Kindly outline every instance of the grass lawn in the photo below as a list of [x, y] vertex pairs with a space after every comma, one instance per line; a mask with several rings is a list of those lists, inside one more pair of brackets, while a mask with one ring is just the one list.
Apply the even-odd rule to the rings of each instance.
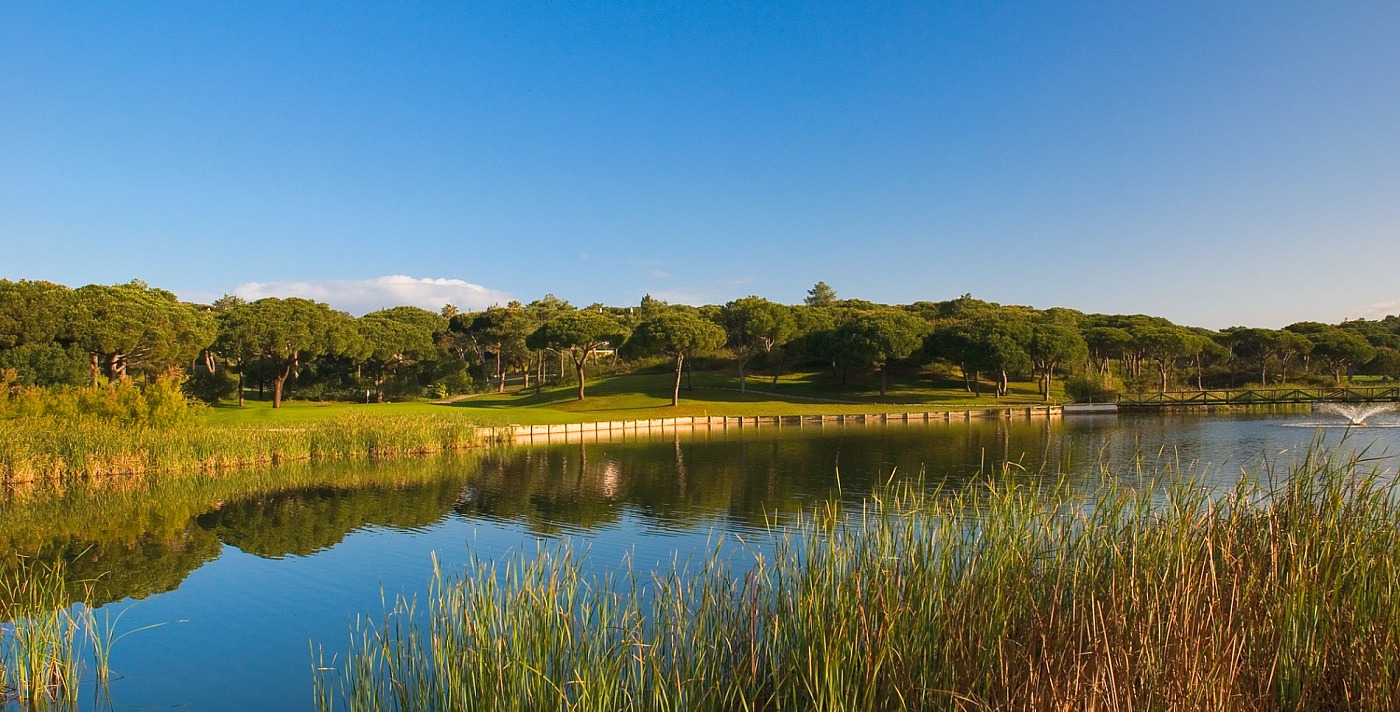
[[846, 386], [824, 373], [796, 373], [783, 376], [774, 390], [771, 377], [749, 378], [746, 393], [739, 393], [737, 375], [727, 371], [694, 373], [695, 391], [682, 390], [680, 406], [670, 406], [672, 373], [650, 373], [589, 377], [586, 400], [577, 401], [575, 386], [544, 388], [542, 392], [511, 390], [504, 394], [480, 394], [449, 403], [412, 402], [375, 404], [286, 401], [275, 411], [267, 401], [246, 401], [246, 406], [220, 405], [211, 408], [206, 420], [210, 425], [285, 424], [313, 421], [347, 415], [398, 416], [419, 414], [462, 418], [488, 425], [517, 424], [525, 425], [715, 415], [794, 415], [893, 412], [921, 409], [940, 410], [1043, 403], [1032, 384], [1014, 384], [1008, 398], [974, 397], [956, 380], [931, 380], [928, 376], [891, 378], [887, 397], [880, 398], [875, 382], [853, 379]]

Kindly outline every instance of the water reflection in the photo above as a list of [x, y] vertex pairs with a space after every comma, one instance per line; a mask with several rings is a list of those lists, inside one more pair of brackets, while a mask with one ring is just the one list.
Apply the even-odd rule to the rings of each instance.
[[[1012, 478], [1031, 484], [1062, 479], [1085, 489], [1097, 487], [1105, 475], [1131, 480], [1169, 468], [1207, 481], [1234, 478], [1241, 468], [1265, 458], [1284, 459], [1306, 447], [1314, 435], [1277, 417], [1185, 415], [840, 426], [817, 428], [701, 430], [659, 433], [626, 441], [520, 446], [421, 460], [303, 465], [217, 477], [117, 485], [109, 483], [45, 495], [31, 492], [0, 501], [0, 549], [8, 566], [22, 557], [65, 562], [76, 591], [89, 585], [93, 603], [145, 597], [176, 588], [191, 572], [220, 556], [224, 544], [267, 560], [316, 556], [360, 530], [415, 533], [448, 521], [507, 524], [541, 537], [633, 527], [641, 537], [721, 528], [747, 532], [824, 499], [858, 502], [879, 483], [909, 479], [952, 492], [982, 477]], [[1385, 440], [1372, 448], [1383, 452], [1394, 444]], [[1400, 438], [1393, 429], [1381, 437]]]

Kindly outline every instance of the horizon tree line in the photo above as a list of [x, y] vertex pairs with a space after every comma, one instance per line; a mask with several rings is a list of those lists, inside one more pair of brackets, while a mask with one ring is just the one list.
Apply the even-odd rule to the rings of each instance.
[[833, 382], [848, 385], [852, 374], [876, 380], [881, 396], [887, 394], [891, 374], [960, 379], [968, 393], [1007, 396], [1012, 382], [1034, 382], [1041, 397], [1051, 399], [1056, 378], [1073, 398], [1109, 398], [1125, 390], [1197, 389], [1346, 381], [1358, 374], [1400, 378], [1400, 316], [1326, 324], [1304, 320], [1280, 329], [1238, 326], [1217, 331], [1174, 324], [1161, 316], [1085, 314], [1072, 309], [1002, 305], [965, 295], [946, 301], [891, 305], [838, 297], [830, 286], [818, 281], [800, 305], [785, 305], [755, 295], [704, 307], [673, 305], [646, 296], [638, 306], [573, 306], [555, 296], [464, 312], [449, 303], [437, 312], [401, 305], [356, 317], [309, 299], [269, 297], [250, 302], [227, 295], [207, 305], [180, 302], [174, 294], [141, 282], [71, 288], [50, 282], [0, 280], [0, 370], [9, 385], [80, 386], [182, 370], [188, 393], [208, 401], [243, 398], [250, 385], [279, 408], [293, 380], [302, 399], [381, 400], [410, 397], [444, 397], [473, 390], [505, 391], [507, 380], [518, 379], [524, 391], [573, 380], [583, 400], [587, 367], [605, 358], [618, 371], [664, 359], [675, 374], [671, 402], [679, 402], [682, 378], [698, 358], [729, 359], [745, 392], [756, 366], [770, 374], [773, 389], [784, 372], [800, 368], [824, 371]]

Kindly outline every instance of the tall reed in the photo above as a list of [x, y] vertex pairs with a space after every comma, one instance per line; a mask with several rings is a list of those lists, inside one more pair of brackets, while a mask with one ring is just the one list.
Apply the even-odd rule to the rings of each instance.
[[1111, 485], [1089, 496], [996, 483], [945, 496], [910, 487], [875, 493], [860, 511], [843, 511], [834, 504], [809, 512], [737, 562], [719, 546], [700, 564], [613, 578], [594, 576], [567, 545], [435, 577], [424, 608], [401, 598], [381, 622], [357, 625], [345, 660], [320, 665], [316, 684], [320, 709], [551, 710], [1260, 710], [1389, 709], [1400, 694], [1400, 509], [1394, 485], [1363, 462], [1313, 453], [1275, 481], [1265, 473], [1226, 492], [1210, 492], [1184, 481], [1165, 492]]
[[77, 710], [85, 689], [95, 706], [110, 705], [107, 686], [111, 677], [110, 658], [114, 645], [129, 635], [164, 625], [159, 623], [122, 631], [119, 624], [125, 611], [104, 614], [101, 621], [91, 606], [83, 602], [72, 603], [73, 592], [65, 564], [19, 559], [13, 567], [0, 567], [0, 711]]
[[482, 432], [474, 423], [460, 418], [415, 415], [376, 417], [350, 415], [281, 429], [259, 425], [217, 426], [182, 424], [162, 427], [89, 419], [76, 424], [41, 417], [0, 419], [0, 484], [215, 471], [229, 468], [289, 461], [397, 457], [463, 449], [484, 444]]
[[61, 568], [25, 561], [14, 569], [4, 570], [0, 578], [0, 710], [12, 703], [25, 710], [64, 709], [75, 703], [79, 687], [79, 640], [87, 634], [83, 618], [69, 606]]

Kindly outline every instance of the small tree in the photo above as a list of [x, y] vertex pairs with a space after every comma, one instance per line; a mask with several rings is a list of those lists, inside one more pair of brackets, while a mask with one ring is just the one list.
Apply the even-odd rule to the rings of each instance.
[[299, 368], [323, 356], [354, 353], [361, 342], [350, 314], [330, 309], [328, 305], [301, 298], [265, 298], [229, 309], [222, 318], [216, 349], [227, 356], [240, 359], [258, 359], [269, 369], [273, 382], [273, 408], [280, 408], [285, 381]]
[[746, 391], [746, 364], [751, 357], [759, 353], [770, 353], [774, 347], [792, 336], [795, 327], [791, 310], [787, 307], [756, 296], [751, 296], [729, 302], [721, 308], [719, 318], [727, 334], [728, 344], [732, 350], [738, 363], [740, 391]]
[[445, 331], [447, 320], [438, 315], [416, 307], [407, 306], [373, 312], [355, 320], [363, 346], [357, 355], [362, 363], [367, 366], [373, 383], [377, 402], [384, 401], [384, 382], [391, 376], [397, 378], [399, 373], [419, 362], [432, 359], [438, 351], [434, 338], [436, 334]]
[[642, 321], [636, 328], [627, 342], [630, 349], [639, 353], [668, 355], [673, 358], [675, 367], [675, 379], [672, 394], [672, 406], [678, 405], [682, 373], [686, 359], [695, 354], [720, 348], [725, 342], [726, 335], [723, 329], [693, 311], [682, 309], [668, 309]]
[[1165, 393], [1169, 384], [1170, 377], [1180, 359], [1188, 357], [1196, 351], [1196, 336], [1184, 328], [1177, 326], [1150, 326], [1141, 329], [1134, 333], [1135, 343], [1146, 358], [1157, 364], [1160, 377], [1160, 392]]
[[921, 346], [927, 325], [924, 320], [902, 311], [894, 310], [884, 310], [854, 318], [840, 326], [836, 332], [838, 348], [845, 360], [877, 369], [880, 374], [880, 396], [886, 395], [888, 367], [890, 362], [906, 358]]
[[1341, 385], [1344, 377], [1349, 378], [1352, 368], [1368, 363], [1376, 354], [1376, 349], [1363, 337], [1344, 329], [1333, 327], [1325, 332], [1311, 336], [1313, 343], [1312, 357], [1321, 361], [1332, 372], [1335, 384]]
[[832, 306], [836, 300], [836, 294], [833, 288], [832, 288], [823, 281], [819, 281], [808, 291], [804, 301], [805, 305], [815, 307], [823, 307]]
[[1026, 350], [1033, 367], [1039, 375], [1040, 387], [1044, 400], [1050, 401], [1051, 380], [1052, 373], [1062, 365], [1085, 359], [1088, 351], [1085, 341], [1076, 329], [1053, 323], [1045, 323], [1034, 326]]
[[577, 398], [582, 401], [585, 397], [585, 367], [588, 359], [600, 348], [609, 344], [618, 345], [626, 338], [625, 332], [613, 319], [599, 312], [579, 310], [560, 313], [544, 323], [527, 337], [526, 344], [530, 349], [552, 349], [568, 355], [572, 360], [576, 369], [578, 380]]

